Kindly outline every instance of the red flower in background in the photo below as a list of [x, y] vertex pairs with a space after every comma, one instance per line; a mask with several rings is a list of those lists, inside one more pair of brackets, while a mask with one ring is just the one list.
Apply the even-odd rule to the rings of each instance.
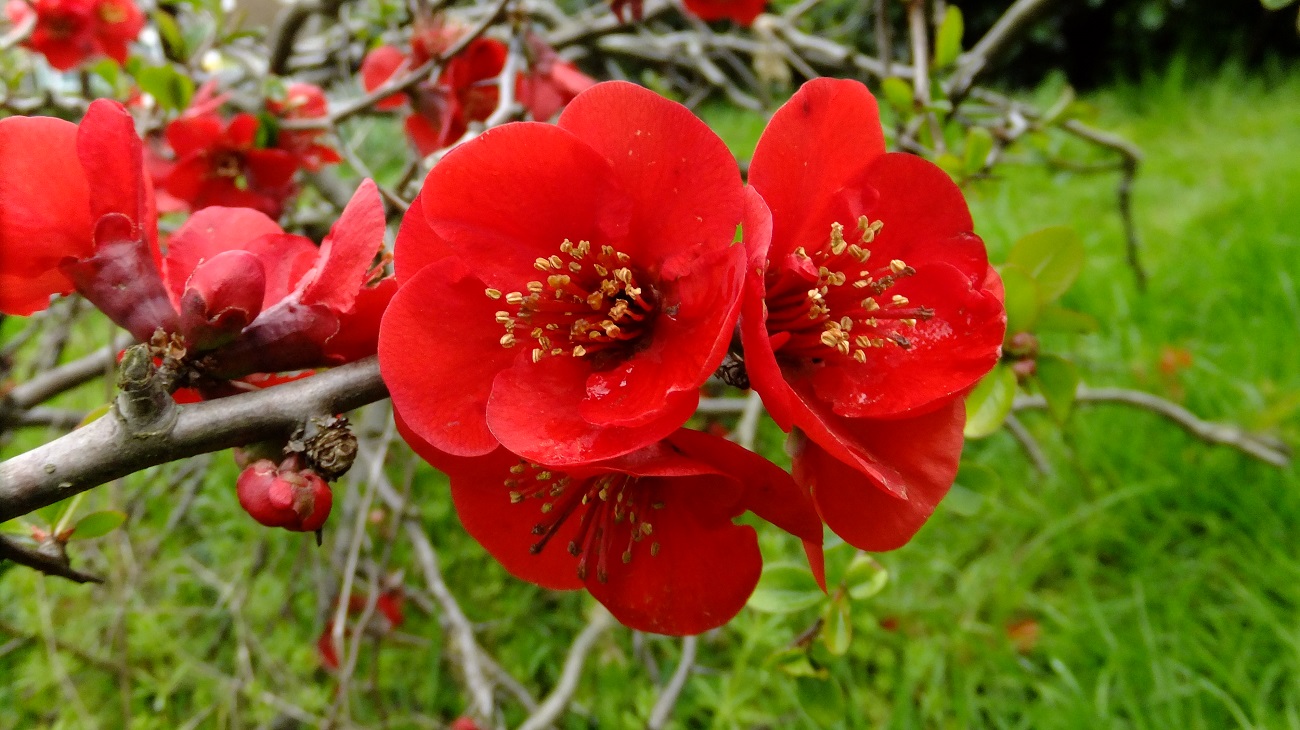
[[680, 428], [661, 443], [613, 460], [566, 469], [539, 466], [499, 448], [483, 457], [451, 457], [428, 446], [398, 417], [398, 430], [422, 457], [449, 475], [456, 510], [467, 531], [513, 575], [550, 589], [586, 589], [622, 623], [634, 629], [672, 635], [698, 634], [726, 623], [743, 607], [758, 581], [762, 563], [754, 528], [732, 522], [747, 510], [802, 539], [817, 581], [824, 584], [821, 523], [810, 501], [785, 471], [738, 445], [700, 432]]
[[750, 168], [750, 182], [771, 209], [771, 247], [762, 246], [765, 237], [752, 237], [741, 332], [749, 378], [778, 424], [793, 433], [794, 477], [811, 491], [827, 524], [850, 544], [873, 551], [901, 546], [919, 529], [954, 480], [962, 444], [963, 394], [997, 362], [1005, 326], [1000, 283], [992, 272], [959, 188], [937, 166], [912, 155], [886, 154], [875, 101], [860, 82], [820, 79], [809, 82], [776, 113], [760, 140]]
[[[376, 599], [374, 613], [363, 629], [366, 634], [381, 636], [388, 635], [403, 624], [405, 619], [403, 604], [405, 599], [403, 589], [399, 586], [383, 591]], [[330, 620], [316, 643], [322, 664], [328, 669], [337, 670], [340, 666], [339, 658], [333, 642], [333, 620]], [[349, 598], [347, 612], [349, 616], [357, 616], [364, 612], [367, 602], [367, 596], [354, 592]], [[352, 632], [349, 627], [345, 632], [345, 636]]]
[[[320, 141], [324, 130], [282, 130], [277, 131], [275, 147], [293, 154], [299, 167], [315, 172], [323, 166], [340, 162], [341, 158], [336, 150]], [[303, 83], [291, 83], [286, 89], [284, 99], [267, 99], [267, 110], [281, 120], [307, 120], [325, 118], [328, 113], [328, 102], [322, 90], [315, 85]]]
[[729, 19], [742, 26], [750, 26], [766, 7], [766, 0], [684, 0], [684, 4], [687, 11], [705, 21], [713, 21]]
[[575, 65], [563, 59], [539, 35], [531, 34], [526, 38], [531, 59], [529, 71], [519, 77], [517, 85], [517, 97], [535, 121], [547, 121], [578, 95], [595, 84], [595, 80], [579, 71]]
[[9, 0], [5, 8], [10, 22], [16, 25], [26, 22], [35, 14], [35, 27], [23, 45], [45, 56], [50, 65], [61, 71], [68, 71], [91, 59], [106, 55], [122, 65], [128, 57], [128, 44], [138, 36], [145, 23], [144, 14], [131, 0], [34, 0], [30, 5], [24, 0]]
[[166, 126], [165, 136], [176, 157], [175, 163], [157, 183], [165, 192], [185, 202], [195, 211], [209, 206], [246, 207], [261, 211], [272, 217], [279, 217], [286, 201], [297, 192], [292, 178], [300, 163], [295, 152], [258, 147], [259, 122], [255, 116], [245, 113], [238, 114], [227, 123], [214, 113], [183, 115]]
[[496, 128], [453, 151], [429, 174], [420, 195], [405, 216], [395, 249], [397, 275], [402, 284], [382, 322], [380, 342], [381, 367], [395, 403], [413, 432], [440, 450], [462, 456], [482, 456], [502, 446], [535, 462], [573, 464], [611, 458], [649, 445], [673, 432], [696, 410], [700, 386], [717, 368], [731, 339], [743, 280], [744, 250], [732, 242], [742, 214], [744, 194], [733, 157], [714, 133], [684, 107], [631, 84], [610, 81], [581, 94], [555, 124], [519, 123]]
[[[436, 81], [423, 81], [409, 91], [388, 97], [375, 106], [379, 110], [393, 110], [408, 104], [413, 112], [405, 121], [406, 134], [422, 156], [453, 143], [463, 135], [472, 121], [482, 121], [488, 118], [498, 103], [499, 93], [495, 81], [504, 67], [507, 51], [505, 44], [495, 39], [477, 38], [447, 63]], [[393, 46], [381, 46], [368, 53], [361, 66], [362, 83], [367, 91], [373, 91], [391, 78], [416, 68], [444, 52], [467, 30], [457, 24], [437, 24], [417, 27], [409, 56]]]

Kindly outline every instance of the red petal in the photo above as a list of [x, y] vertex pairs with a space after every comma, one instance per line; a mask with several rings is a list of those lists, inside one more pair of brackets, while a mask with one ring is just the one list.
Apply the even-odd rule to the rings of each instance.
[[291, 153], [280, 149], [252, 149], [244, 153], [245, 165], [248, 173], [250, 186], [270, 191], [282, 188], [290, 184], [298, 166], [297, 158]]
[[[681, 426], [694, 411], [698, 401], [698, 390], [669, 393], [664, 406], [653, 419], [634, 427], [604, 426], [588, 422], [580, 416], [578, 404], [587, 392], [586, 382], [591, 373], [591, 363], [582, 358], [551, 356], [534, 363], [524, 358], [497, 375], [487, 404], [488, 422], [492, 432], [507, 449], [535, 462], [556, 465], [571, 465], [603, 460], [626, 454], [656, 442]], [[432, 377], [432, 382], [445, 382]]]
[[905, 413], [967, 390], [997, 363], [1006, 326], [1005, 310], [994, 295], [971, 289], [967, 277], [951, 266], [936, 264], [919, 268], [915, 276], [905, 278], [890, 288], [887, 294], [906, 296], [912, 304], [929, 307], [937, 313], [930, 321], [917, 320], [915, 327], [897, 327], [912, 345], [908, 350], [892, 345], [867, 351], [867, 361], [861, 364], [849, 358], [834, 358], [813, 372], [812, 381], [818, 398], [833, 404], [835, 412], [842, 416], [880, 418]]
[[866, 451], [879, 456], [877, 460], [905, 489], [905, 497], [898, 497], [882, 489], [879, 483], [847, 465], [814, 443], [792, 435], [795, 478], [812, 493], [821, 514], [830, 528], [848, 543], [865, 550], [890, 550], [904, 545], [924, 523], [951, 486], [956, 474], [961, 453], [965, 411], [962, 400], [955, 401], [932, 413], [912, 419], [887, 421], [859, 419], [848, 422], [846, 429]]
[[246, 251], [233, 250], [221, 253], [198, 264], [190, 277], [178, 308], [180, 329], [186, 340], [188, 347], [195, 351], [211, 350], [234, 339], [260, 312], [265, 286], [265, 273], [261, 262], [257, 256]]
[[397, 280], [404, 282], [424, 267], [434, 262], [454, 255], [453, 251], [431, 228], [424, 214], [421, 198], [417, 196], [404, 215], [394, 245], [394, 270]]
[[426, 156], [445, 146], [446, 140], [451, 134], [444, 134], [438, 124], [419, 114], [412, 114], [405, 119], [404, 128], [408, 138], [421, 156]]
[[0, 313], [18, 316], [26, 316], [45, 309], [49, 306], [51, 296], [57, 294], [67, 294], [74, 289], [72, 282], [56, 267], [34, 277], [28, 276], [11, 276], [0, 272]]
[[307, 304], [322, 304], [340, 313], [350, 311], [378, 251], [382, 248], [385, 229], [384, 209], [375, 183], [367, 178], [362, 183], [323, 242], [317, 269], [302, 282], [302, 301]]
[[666, 284], [656, 305], [658, 312], [644, 347], [616, 367], [592, 373], [586, 382], [586, 395], [581, 405], [581, 417], [594, 424], [633, 426], [659, 419], [661, 411], [667, 406], [664, 395], [688, 391], [698, 396], [698, 388], [711, 376], [723, 359], [732, 340], [745, 276], [745, 250], [737, 245], [696, 261], [694, 271]]
[[749, 182], [761, 193], [771, 210], [774, 222], [773, 247], [768, 257], [774, 261], [781, 259], [798, 245], [797, 234], [809, 208], [815, 208], [852, 180], [875, 158], [885, 153], [885, 146], [876, 101], [864, 85], [856, 81], [821, 78], [806, 82], [796, 94], [777, 111], [760, 138], [749, 170]]
[[543, 550], [534, 554], [530, 548], [540, 540], [532, 531], [542, 516], [537, 502], [529, 500], [515, 504], [511, 502], [510, 489], [503, 483], [512, 476], [509, 469], [521, 462], [517, 457], [500, 448], [483, 457], [465, 458], [440, 454], [424, 443], [398, 418], [398, 430], [417, 453], [449, 476], [452, 496], [460, 520], [468, 533], [514, 576], [552, 590], [571, 590], [581, 588], [583, 583], [577, 576], [577, 559], [565, 549], [581, 525], [576, 516], [565, 521]]
[[214, 148], [223, 135], [223, 126], [221, 120], [214, 115], [203, 115], [191, 117], [181, 117], [173, 121], [166, 127], [165, 134], [168, 143], [179, 160]]
[[[225, 251], [249, 248], [250, 243], [261, 236], [282, 233], [282, 229], [263, 213], [245, 208], [227, 208], [214, 206], [196, 212], [170, 237], [163, 265], [163, 276], [173, 302], [178, 302], [189, 278], [201, 261]], [[266, 266], [271, 261], [263, 261], [264, 271], [271, 267]], [[314, 258], [316, 249], [313, 245], [312, 252]]]
[[559, 127], [537, 123], [517, 123], [493, 129], [452, 151], [429, 174], [419, 198], [430, 226], [487, 285], [504, 291], [523, 290], [527, 282], [536, 279], [535, 259], [556, 254], [562, 241], [589, 241], [594, 245], [623, 245], [631, 207], [605, 160], [587, 145]]
[[390, 303], [380, 328], [379, 352], [381, 369], [396, 408], [403, 414], [412, 430], [439, 450], [462, 456], [478, 456], [491, 452], [499, 444], [486, 425], [487, 402], [494, 376], [514, 360], [518, 351], [500, 346], [499, 331], [492, 326], [498, 303], [484, 295], [485, 286], [454, 259], [446, 259], [427, 266], [402, 285]]
[[[753, 591], [761, 571], [761, 556], [753, 527], [733, 525], [726, 513], [720, 514], [709, 502], [734, 489], [734, 481], [720, 475], [671, 478], [641, 478], [632, 488], [649, 492], [646, 501], [663, 503], [664, 507], [652, 513], [653, 532], [638, 542], [632, 543], [629, 521], [615, 522], [607, 543], [614, 552], [609, 556], [606, 580], [602, 582], [598, 571], [588, 571], [586, 587], [620, 622], [634, 629], [669, 635], [694, 635], [725, 624], [741, 610]], [[626, 545], [631, 545], [631, 560], [624, 564], [618, 551]], [[651, 554], [653, 544], [659, 543], [658, 554]]]
[[96, 219], [108, 213], [120, 213], [136, 223], [153, 242], [155, 221], [149, 220], [144, 175], [143, 144], [135, 130], [134, 122], [129, 112], [120, 103], [102, 99], [91, 103], [85, 117], [79, 127], [77, 146], [78, 157], [88, 180], [91, 192], [90, 204], [91, 216]]
[[634, 204], [628, 253], [642, 266], [652, 266], [652, 262], [662, 262], [663, 276], [672, 278], [690, 270], [696, 259], [732, 245], [743, 207], [743, 188], [734, 158], [715, 133], [683, 106], [639, 86], [623, 82], [605, 82], [580, 94], [568, 105], [557, 123], [605, 157]]
[[[367, 92], [373, 91], [394, 75], [407, 61], [406, 56], [396, 48], [389, 46], [380, 46], [367, 53], [361, 65], [360, 72], [363, 86]], [[375, 104], [374, 109], [386, 112], [401, 107], [406, 98], [405, 94], [399, 93], [386, 97]]]
[[225, 143], [231, 147], [240, 150], [248, 150], [254, 147], [258, 130], [260, 123], [254, 115], [247, 113], [241, 113], [235, 115], [230, 121], [225, 130]]
[[351, 362], [377, 353], [380, 323], [390, 301], [398, 289], [397, 280], [389, 276], [374, 286], [362, 288], [358, 294], [353, 309], [341, 317], [339, 331], [326, 342], [326, 356], [334, 363]]
[[685, 9], [705, 21], [713, 21], [729, 19], [743, 26], [750, 26], [766, 7], [766, 0], [685, 0]]
[[90, 254], [93, 248], [88, 185], [76, 154], [76, 126], [63, 120], [41, 117], [12, 117], [0, 120], [0, 275], [16, 278], [40, 277], [45, 283], [46, 294], [62, 287], [62, 283], [49, 288], [57, 279], [46, 275], [66, 257], [80, 258]]

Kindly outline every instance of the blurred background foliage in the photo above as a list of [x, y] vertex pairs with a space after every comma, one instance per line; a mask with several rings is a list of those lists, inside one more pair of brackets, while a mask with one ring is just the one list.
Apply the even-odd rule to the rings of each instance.
[[[1005, 431], [969, 444], [957, 487], [910, 546], [865, 561], [843, 546], [829, 550], [830, 574], [852, 597], [801, 599], [807, 588], [782, 570], [799, 559], [797, 546], [765, 531], [762, 545], [770, 570], [751, 609], [701, 640], [695, 668], [669, 728], [1300, 728], [1300, 477], [1193, 439], [1154, 415], [1118, 406], [1075, 407], [1062, 426], [1041, 411], [1021, 416], [1050, 458], [1052, 474], [1039, 474]], [[1075, 362], [1089, 383], [1135, 387], [1181, 403], [1207, 418], [1236, 422], [1300, 443], [1300, 226], [1300, 78], [1292, 8], [1269, 12], [1253, 2], [1082, 2], [1044, 22], [1001, 67], [1002, 82], [1048, 104], [1067, 83], [1091, 90], [1080, 98], [1092, 120], [1137, 142], [1147, 156], [1133, 195], [1150, 287], [1140, 292], [1127, 265], [1111, 176], [1081, 175], [1024, 152], [967, 188], [977, 227], [998, 262], [1021, 236], [1053, 224], [1071, 227], [1087, 249], [1084, 270], [1061, 303], [1097, 319], [1091, 335], [1044, 336], [1044, 347]], [[125, 527], [77, 544], [77, 564], [109, 578], [105, 587], [80, 586], [0, 564], [0, 728], [105, 728], [309, 727], [329, 724], [336, 688], [315, 647], [334, 601], [331, 556], [348, 547], [344, 517], [356, 513], [361, 475], [340, 483], [338, 511], [319, 549], [309, 537], [262, 529], [239, 510], [228, 453], [140, 473], [88, 494], [77, 514], [122, 509]], [[453, 590], [494, 656], [537, 695], [555, 685], [565, 651], [594, 606], [585, 595], [551, 593], [510, 578], [457, 524], [442, 477], [403, 450], [387, 461], [394, 483], [410, 475], [414, 500]], [[467, 703], [443, 655], [447, 643], [428, 599], [413, 587], [399, 630], [363, 644], [349, 704], [356, 727], [445, 728]], [[681, 642], [615, 629], [597, 643], [564, 728], [641, 728], [681, 654]], [[766, 121], [757, 113], [714, 104], [700, 111], [744, 161]], [[408, 543], [395, 539], [393, 515], [377, 509], [363, 516], [370, 541], [396, 546], [385, 569], [415, 573]], [[407, 153], [387, 122], [359, 121], [360, 149], [401, 158]], [[967, 2], [967, 40], [977, 38], [1003, 3]], [[109, 324], [90, 316], [69, 352], [87, 352], [105, 339]], [[93, 409], [107, 398], [101, 382], [64, 396], [56, 405]], [[53, 434], [25, 430], [0, 447], [0, 459], [27, 450]], [[768, 422], [758, 436], [761, 451], [781, 462], [783, 436]], [[502, 702], [512, 728], [528, 713], [509, 699]], [[800, 639], [821, 619], [823, 639], [801, 648]], [[0, 342], [23, 326], [11, 317], [0, 326]], [[33, 519], [58, 522], [58, 506]]]

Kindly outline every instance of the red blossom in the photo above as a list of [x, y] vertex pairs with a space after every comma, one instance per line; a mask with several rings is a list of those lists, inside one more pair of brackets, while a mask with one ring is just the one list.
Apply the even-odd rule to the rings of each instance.
[[143, 12], [130, 0], [35, 0], [30, 4], [25, 0], [9, 0], [5, 8], [10, 22], [16, 25], [27, 21], [33, 14], [37, 17], [35, 27], [25, 42], [25, 46], [44, 55], [51, 66], [60, 71], [68, 71], [91, 59], [106, 55], [120, 64], [126, 62], [129, 43], [137, 38], [145, 23]]
[[157, 185], [166, 192], [197, 210], [210, 206], [245, 207], [261, 211], [274, 218], [280, 215], [287, 199], [296, 193], [293, 176], [299, 164], [295, 153], [281, 149], [265, 149], [257, 146], [259, 123], [255, 116], [245, 113], [238, 114], [226, 123], [213, 112], [194, 115], [184, 115], [170, 123], [165, 130], [165, 136], [175, 155], [175, 163]]
[[672, 635], [698, 634], [726, 623], [745, 605], [758, 580], [762, 562], [754, 529], [732, 521], [748, 510], [802, 539], [815, 576], [824, 585], [821, 523], [810, 501], [785, 471], [736, 444], [701, 432], [680, 428], [662, 442], [609, 461], [562, 469], [538, 465], [499, 448], [483, 457], [461, 458], [441, 453], [419, 438], [399, 415], [398, 430], [422, 457], [449, 475], [456, 510], [466, 530], [514, 576], [554, 590], [585, 588], [621, 622], [634, 629]]
[[[324, 130], [280, 130], [276, 136], [276, 148], [289, 152], [295, 157], [299, 166], [310, 171], [318, 171], [323, 165], [341, 162], [341, 157], [336, 150], [320, 141]], [[281, 120], [300, 120], [319, 119], [328, 115], [328, 102], [320, 87], [305, 83], [292, 83], [286, 88], [284, 100], [268, 99], [267, 110]]]
[[579, 71], [575, 65], [563, 59], [539, 35], [531, 34], [526, 38], [530, 55], [530, 69], [519, 77], [517, 85], [517, 97], [535, 121], [547, 121], [578, 95], [595, 84], [595, 80]]
[[237, 494], [241, 507], [258, 522], [268, 527], [281, 527], [291, 531], [313, 532], [321, 528], [330, 514], [333, 498], [330, 488], [320, 476], [310, 469], [302, 468], [297, 457], [291, 457], [280, 465], [265, 459], [256, 462], [242, 471], [237, 482]]
[[[394, 94], [378, 103], [376, 109], [391, 110], [409, 104], [412, 112], [404, 122], [408, 137], [421, 155], [427, 155], [452, 143], [464, 135], [470, 122], [487, 120], [497, 105], [499, 93], [494, 82], [504, 68], [507, 52], [506, 45], [495, 39], [477, 38], [446, 64], [436, 82], [424, 81], [405, 93]], [[448, 24], [436, 32], [416, 33], [410, 56], [391, 46], [378, 47], [366, 55], [361, 68], [362, 83], [369, 92], [394, 76], [417, 67], [444, 50], [464, 29]]]
[[766, 0], [684, 0], [684, 4], [687, 11], [705, 21], [714, 21], [728, 19], [742, 26], [750, 26], [766, 7]]
[[731, 340], [744, 274], [745, 254], [733, 241], [745, 197], [733, 157], [713, 132], [682, 106], [632, 84], [611, 82], [595, 86], [570, 103], [556, 125], [524, 122], [499, 127], [451, 152], [427, 177], [422, 192], [405, 217], [395, 249], [395, 268], [402, 284], [384, 318], [380, 334], [381, 367], [395, 403], [414, 432], [440, 450], [462, 456], [485, 456], [500, 445], [538, 463], [575, 464], [611, 458], [653, 444], [682, 425], [698, 405], [699, 387], [718, 366]]
[[827, 524], [848, 542], [864, 549], [891, 549], [907, 542], [947, 491], [955, 475], [962, 445], [963, 394], [997, 362], [1006, 322], [997, 277], [992, 272], [960, 191], [941, 169], [915, 156], [886, 153], [875, 100], [860, 82], [820, 79], [808, 83], [776, 113], [761, 139], [750, 167], [750, 182], [771, 210], [770, 248], [758, 237], [747, 239], [751, 257], [741, 327], [748, 376], [778, 424], [792, 434], [795, 478], [812, 492]]
[[[365, 633], [377, 636], [387, 635], [404, 623], [403, 605], [405, 598], [403, 589], [399, 586], [380, 593], [375, 602], [375, 611], [367, 625], [363, 629]], [[330, 619], [317, 642], [317, 647], [322, 663], [327, 669], [336, 670], [340, 667], [339, 659], [333, 640], [334, 621]], [[368, 597], [356, 592], [349, 597], [347, 612], [349, 616], [359, 615], [364, 612]], [[345, 637], [351, 633], [350, 626], [345, 631]]]

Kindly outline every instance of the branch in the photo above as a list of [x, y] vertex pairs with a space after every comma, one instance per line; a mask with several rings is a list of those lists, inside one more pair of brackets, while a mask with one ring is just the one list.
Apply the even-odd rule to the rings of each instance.
[[48, 575], [60, 577], [79, 583], [104, 583], [103, 579], [93, 575], [75, 570], [71, 567], [65, 552], [60, 548], [56, 547], [60, 554], [56, 556], [39, 548], [33, 549], [6, 535], [0, 535], [0, 561], [8, 560]]
[[587, 656], [604, 633], [615, 625], [613, 618], [603, 606], [597, 606], [588, 624], [574, 640], [566, 659], [560, 679], [552, 693], [545, 698], [536, 711], [519, 726], [517, 730], [543, 730], [555, 722], [564, 712], [576, 691]]
[[95, 351], [79, 359], [64, 364], [44, 372], [16, 386], [6, 394], [0, 406], [1, 412], [6, 405], [17, 410], [29, 409], [95, 378], [106, 374], [113, 366], [118, 348], [110, 346]]
[[[186, 406], [171, 405], [167, 410], [176, 415], [168, 427], [141, 434], [123, 420], [121, 412], [113, 412], [54, 441], [0, 463], [0, 523], [142, 469], [191, 456], [291, 434], [311, 417], [342, 413], [386, 397], [387, 391], [380, 377], [377, 357], [317, 373], [311, 377], [259, 391]], [[153, 423], [165, 423], [170, 416], [156, 418]]]
[[687, 636], [682, 641], [682, 652], [680, 661], [669, 682], [664, 688], [653, 708], [646, 726], [648, 730], [661, 730], [667, 723], [693, 669], [699, 637], [693, 636]]
[[310, 17], [315, 14], [328, 15], [336, 15], [344, 0], [325, 0], [321, 2], [301, 2], [289, 3], [277, 16], [267, 44], [269, 53], [268, 72], [273, 75], [282, 76], [289, 72], [288, 63], [292, 55], [297, 36]]
[[6, 50], [26, 40], [31, 34], [35, 27], [38, 17], [36, 13], [32, 12], [23, 22], [15, 26], [7, 33], [0, 37], [0, 51]]
[[[1146, 392], [1119, 388], [1089, 388], [1081, 385], [1076, 392], [1076, 402], [1082, 404], [1107, 403], [1121, 403], [1153, 412], [1171, 420], [1193, 436], [1209, 444], [1230, 446], [1248, 455], [1277, 467], [1284, 468], [1290, 465], [1291, 456], [1290, 449], [1280, 440], [1260, 434], [1253, 434], [1236, 425], [1203, 420], [1182, 406]], [[1013, 411], [1046, 408], [1046, 401], [1041, 395], [1017, 396], [1013, 404]]]
[[990, 62], [998, 56], [1046, 10], [1058, 0], [1019, 0], [1009, 7], [990, 29], [970, 50], [963, 54], [947, 89], [950, 96], [960, 100], [970, 88], [976, 79], [987, 67]]

